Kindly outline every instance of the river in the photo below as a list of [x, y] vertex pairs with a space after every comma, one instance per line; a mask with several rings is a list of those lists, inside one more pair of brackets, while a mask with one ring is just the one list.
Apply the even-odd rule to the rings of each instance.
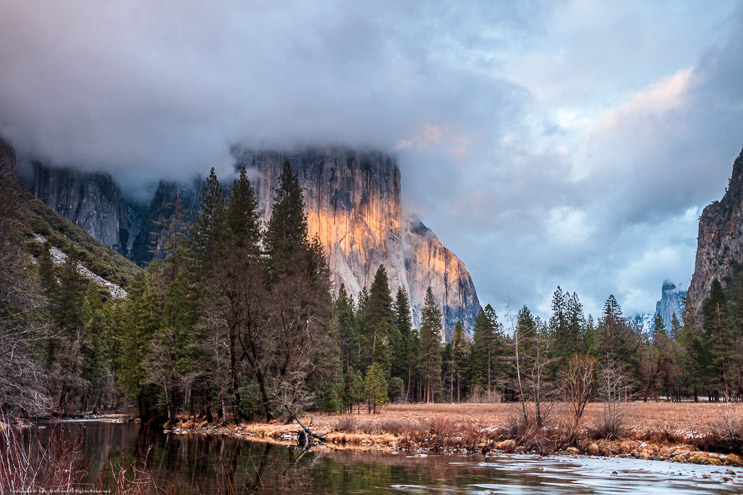
[[[123, 466], [129, 470], [127, 476], [155, 484], [164, 493], [202, 494], [255, 492], [312, 494], [337, 493], [423, 493], [558, 494], [674, 494], [743, 493], [743, 469], [714, 466], [685, 465], [667, 462], [632, 459], [519, 455], [413, 455], [403, 452], [304, 451], [291, 447], [252, 442], [221, 436], [184, 435], [156, 433], [140, 434], [138, 425], [95, 422], [77, 422], [64, 424], [68, 433], [80, 438], [89, 481], [94, 487], [112, 487], [114, 475]], [[138, 474], [131, 471], [131, 463], [147, 467]], [[51, 431], [57, 426], [49, 425], [41, 431]]]

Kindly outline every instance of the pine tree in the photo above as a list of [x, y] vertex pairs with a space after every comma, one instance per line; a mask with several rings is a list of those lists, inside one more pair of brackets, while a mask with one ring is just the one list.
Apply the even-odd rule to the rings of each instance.
[[734, 340], [730, 325], [728, 304], [720, 282], [714, 278], [709, 294], [702, 304], [702, 313], [704, 320], [704, 327], [705, 336], [709, 343], [714, 369], [718, 371], [717, 376], [721, 383], [725, 401], [729, 400], [730, 394], [729, 385], [735, 353], [733, 344]]
[[653, 326], [653, 335], [661, 333], [665, 335], [667, 332], [665, 323], [663, 318], [660, 313], [656, 313], [654, 317]]
[[271, 216], [264, 237], [269, 292], [266, 305], [268, 322], [263, 328], [270, 338], [269, 397], [273, 408], [294, 415], [311, 402], [313, 394], [320, 391], [329, 383], [337, 383], [335, 375], [340, 366], [337, 352], [333, 349], [330, 327], [333, 302], [330, 292], [330, 276], [325, 252], [318, 238], [309, 239], [301, 189], [290, 164], [286, 162], [281, 174]]
[[622, 315], [621, 306], [611, 294], [604, 305], [604, 313], [600, 322], [599, 335], [599, 348], [600, 354], [599, 359], [604, 363], [611, 360], [634, 372], [639, 368], [639, 357], [638, 352], [642, 337], [626, 323]]
[[671, 322], [670, 335], [673, 340], [677, 340], [679, 335], [681, 331], [682, 325], [675, 312], [673, 312]]
[[276, 196], [273, 205], [272, 213], [264, 237], [264, 246], [268, 255], [267, 262], [270, 280], [275, 282], [281, 275], [294, 273], [297, 268], [295, 264], [297, 254], [304, 252], [308, 247], [308, 230], [303, 198], [297, 175], [294, 172], [288, 160], [286, 160], [279, 178], [279, 184], [275, 192]]
[[385, 377], [385, 372], [380, 363], [375, 363], [367, 369], [365, 384], [365, 390], [369, 414], [376, 413], [376, 405], [384, 405], [389, 401], [387, 391], [388, 386]]
[[161, 316], [162, 320], [149, 343], [146, 381], [152, 384], [160, 386], [164, 404], [167, 408], [169, 418], [173, 418], [178, 407], [187, 408], [190, 404], [191, 386], [195, 377], [197, 355], [195, 329], [196, 307], [189, 295], [186, 283], [183, 275], [179, 275], [168, 287], [165, 293]]
[[451, 343], [451, 358], [452, 380], [456, 385], [456, 401], [460, 403], [463, 386], [463, 382], [465, 375], [465, 369], [469, 353], [469, 345], [467, 341], [461, 321], [458, 321], [453, 333]]
[[199, 208], [189, 229], [189, 246], [197, 269], [204, 270], [209, 261], [213, 261], [218, 257], [224, 238], [225, 203], [224, 193], [215, 173], [215, 169], [212, 167], [200, 197]]
[[394, 333], [393, 325], [394, 317], [392, 302], [386, 271], [383, 264], [378, 268], [365, 305], [364, 318], [365, 361], [372, 365], [379, 362], [386, 376], [390, 376], [391, 353], [390, 342]]
[[395, 301], [393, 306], [395, 334], [397, 336], [393, 356], [392, 375], [402, 378], [405, 383], [405, 397], [409, 399], [412, 392], [411, 385], [415, 368], [415, 362], [412, 355], [412, 323], [409, 300], [407, 293], [404, 288], [399, 288], [396, 294]]
[[151, 283], [151, 272], [141, 272], [133, 279], [123, 311], [126, 317], [121, 338], [121, 347], [119, 371], [119, 387], [127, 397], [136, 401], [140, 417], [144, 420], [148, 420], [157, 412], [155, 403], [156, 391], [146, 385], [146, 362], [149, 356], [149, 344], [152, 337], [160, 328], [161, 320], [160, 303]]
[[251, 251], [257, 252], [261, 236], [257, 202], [254, 190], [247, 176], [246, 169], [242, 167], [238, 178], [233, 183], [226, 214], [229, 234], [232, 245], [238, 248], [246, 247]]
[[487, 395], [488, 401], [492, 400], [492, 394], [496, 383], [499, 377], [498, 366], [498, 361], [503, 352], [503, 342], [502, 325], [498, 322], [498, 318], [492, 306], [488, 304], [485, 308], [480, 310], [476, 319], [473, 335], [473, 344], [470, 370], [472, 383], [485, 388]]
[[266, 340], [262, 334], [265, 330], [258, 326], [265, 316], [264, 268], [260, 258], [260, 225], [255, 194], [243, 167], [239, 176], [234, 182], [225, 214], [225, 241], [226, 251], [221, 252], [219, 268], [206, 285], [209, 291], [208, 313], [222, 315], [223, 327], [218, 326], [212, 330], [226, 337], [227, 348], [228, 394], [232, 400], [233, 419], [238, 424], [244, 416], [240, 379], [239, 355], [244, 355], [255, 377], [266, 415], [271, 416], [267, 406], [266, 376], [267, 371]]
[[409, 364], [411, 371], [411, 377], [408, 387], [410, 391], [408, 395], [410, 401], [423, 401], [423, 383], [421, 362], [422, 364], [420, 331], [414, 328], [411, 330], [410, 345], [410, 359]]
[[88, 282], [79, 274], [79, 256], [77, 252], [72, 250], [62, 266], [59, 288], [52, 300], [52, 314], [55, 325], [67, 338], [75, 339], [82, 325], [82, 305]]
[[106, 323], [101, 295], [96, 284], [89, 284], [86, 293], [82, 309], [82, 319], [84, 334], [81, 350], [83, 360], [81, 378], [86, 381], [88, 385], [84, 393], [83, 400], [84, 408], [89, 411], [91, 402], [97, 404], [106, 391], [106, 376], [109, 371], [110, 365], [107, 361]]
[[573, 333], [569, 320], [569, 305], [570, 293], [563, 292], [559, 285], [553, 294], [552, 303], [552, 315], [549, 321], [549, 325], [550, 331], [554, 337], [554, 348], [553, 346], [554, 357], [558, 358], [563, 363], [567, 363], [568, 358], [578, 351], [578, 335]]
[[41, 252], [38, 258], [38, 269], [39, 277], [44, 294], [49, 299], [55, 299], [59, 290], [59, 284], [54, 272], [54, 266], [51, 254], [51, 245], [48, 241], [44, 241]]
[[713, 372], [712, 365], [712, 359], [708, 343], [703, 330], [694, 323], [697, 319], [694, 302], [687, 296], [683, 318], [684, 323], [678, 334], [678, 340], [685, 352], [682, 361], [682, 367], [693, 393], [695, 402], [699, 401], [699, 393], [711, 384]]
[[441, 364], [441, 344], [442, 322], [442, 314], [434, 298], [431, 287], [429, 287], [424, 300], [424, 305], [421, 311], [421, 327], [420, 331], [421, 351], [421, 367], [424, 383], [424, 400], [428, 403], [433, 402], [440, 386]]
[[192, 251], [185, 249], [183, 240], [186, 235], [188, 228], [186, 216], [180, 195], [180, 188], [176, 187], [176, 197], [174, 201], [165, 206], [173, 211], [172, 215], [164, 220], [153, 222], [161, 228], [155, 235], [152, 250], [155, 260], [161, 260], [166, 259], [168, 263], [153, 262], [154, 267], [162, 271], [160, 279], [166, 286], [174, 280], [178, 274], [184, 271], [186, 267], [186, 261], [185, 256]]
[[353, 302], [346, 292], [345, 285], [341, 284], [335, 303], [336, 338], [341, 358], [342, 370], [344, 374], [357, 363], [353, 352], [357, 339], [355, 332], [354, 311]]

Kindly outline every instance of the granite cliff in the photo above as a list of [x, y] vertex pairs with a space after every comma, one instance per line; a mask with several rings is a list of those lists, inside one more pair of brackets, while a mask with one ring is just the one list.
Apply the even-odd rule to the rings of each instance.
[[743, 267], [743, 150], [734, 163], [728, 187], [722, 199], [709, 205], [704, 209], [699, 221], [698, 241], [694, 272], [688, 292], [688, 302], [698, 312], [703, 301], [708, 295], [713, 279], [717, 278], [726, 287]]
[[661, 314], [667, 329], [671, 328], [672, 319], [674, 314], [681, 323], [683, 319], [684, 307], [684, 299], [686, 296], [686, 291], [680, 290], [674, 283], [669, 280], [664, 280], [662, 288], [662, 294], [661, 299], [657, 302], [655, 315]]
[[[471, 332], [480, 306], [473, 282], [463, 263], [418, 219], [402, 212], [400, 172], [394, 159], [385, 153], [337, 148], [324, 148], [294, 152], [233, 150], [237, 167], [245, 166], [255, 187], [262, 219], [268, 220], [278, 176], [285, 160], [290, 160], [303, 188], [310, 235], [318, 235], [327, 252], [335, 291], [343, 284], [354, 297], [364, 288], [369, 288], [379, 265], [384, 264], [388, 274], [391, 290], [404, 287], [409, 294], [415, 325], [419, 324], [420, 311], [427, 288], [431, 286], [437, 301], [441, 302], [447, 340], [458, 319]], [[183, 184], [161, 181], [148, 208], [139, 209], [123, 200], [120, 190], [108, 175], [45, 167], [36, 164], [31, 190], [54, 210], [88, 231], [101, 242], [114, 248], [139, 264], [147, 263], [157, 256], [156, 233], [160, 228], [157, 223], [172, 215], [172, 204], [178, 194], [185, 211], [191, 211], [197, 206], [200, 183]], [[232, 179], [221, 178], [225, 187]]]
[[357, 295], [362, 288], [369, 288], [380, 263], [385, 265], [392, 292], [402, 287], [409, 293], [415, 325], [420, 324], [420, 312], [427, 288], [431, 285], [435, 298], [442, 306], [447, 341], [458, 319], [471, 332], [480, 306], [474, 285], [463, 263], [441, 243], [431, 230], [424, 226], [420, 220], [402, 211], [400, 173], [395, 160], [385, 153], [335, 148], [291, 152], [236, 150], [237, 165], [246, 167], [256, 188], [259, 208], [264, 221], [268, 220], [278, 176], [285, 160], [290, 160], [303, 189], [310, 235], [318, 235], [327, 252], [335, 290], [343, 284], [351, 295]]
[[58, 214], [81, 227], [101, 243], [110, 247], [122, 254], [129, 256], [135, 239], [141, 228], [141, 212], [135, 207], [127, 204], [122, 197], [120, 190], [109, 174], [81, 172], [71, 168], [46, 167], [36, 161], [33, 165], [33, 179], [30, 187], [34, 195]]

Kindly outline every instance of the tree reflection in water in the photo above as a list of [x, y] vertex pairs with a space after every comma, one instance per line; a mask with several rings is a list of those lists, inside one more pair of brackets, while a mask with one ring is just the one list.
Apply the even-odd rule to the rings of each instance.
[[[361, 452], [305, 451], [292, 447], [253, 442], [224, 436], [180, 435], [138, 430], [138, 426], [100, 423], [77, 423], [64, 430], [73, 435], [84, 432], [84, 459], [90, 482], [94, 487], [115, 493], [226, 494], [251, 493], [297, 493], [303, 495], [319, 493], [387, 493], [394, 491], [469, 493], [491, 490], [497, 493], [637, 493], [652, 490], [656, 493], [739, 493], [741, 483], [723, 484], [722, 471], [712, 466], [681, 466], [677, 464], [626, 459], [552, 458], [525, 456], [486, 458], [482, 455], [454, 456], [441, 455], [421, 456], [394, 455], [372, 451]], [[120, 484], [122, 471], [127, 473], [129, 484]], [[738, 469], [735, 474], [743, 481], [743, 470]]]

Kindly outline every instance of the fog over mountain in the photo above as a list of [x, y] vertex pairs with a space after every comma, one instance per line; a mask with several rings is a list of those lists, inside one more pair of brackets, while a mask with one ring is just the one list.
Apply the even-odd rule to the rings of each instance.
[[490, 303], [501, 313], [509, 300], [545, 315], [555, 286], [578, 293], [588, 312], [598, 313], [605, 298], [613, 292], [627, 314], [652, 312], [662, 280], [689, 280], [693, 270], [698, 218], [702, 207], [723, 194], [733, 161], [743, 145], [743, 44], [739, 43], [743, 10], [737, 2], [597, 2], [578, 0], [559, 2], [281, 2], [125, 1], [117, 2], [0, 0], [0, 134], [13, 143], [22, 162], [37, 158], [56, 164], [110, 172], [124, 187], [124, 194], [147, 203], [159, 178], [186, 180], [213, 167], [225, 178], [233, 171], [232, 145], [279, 149], [333, 144], [380, 149], [395, 154], [401, 169], [404, 209], [417, 214], [468, 266], [483, 304]]

